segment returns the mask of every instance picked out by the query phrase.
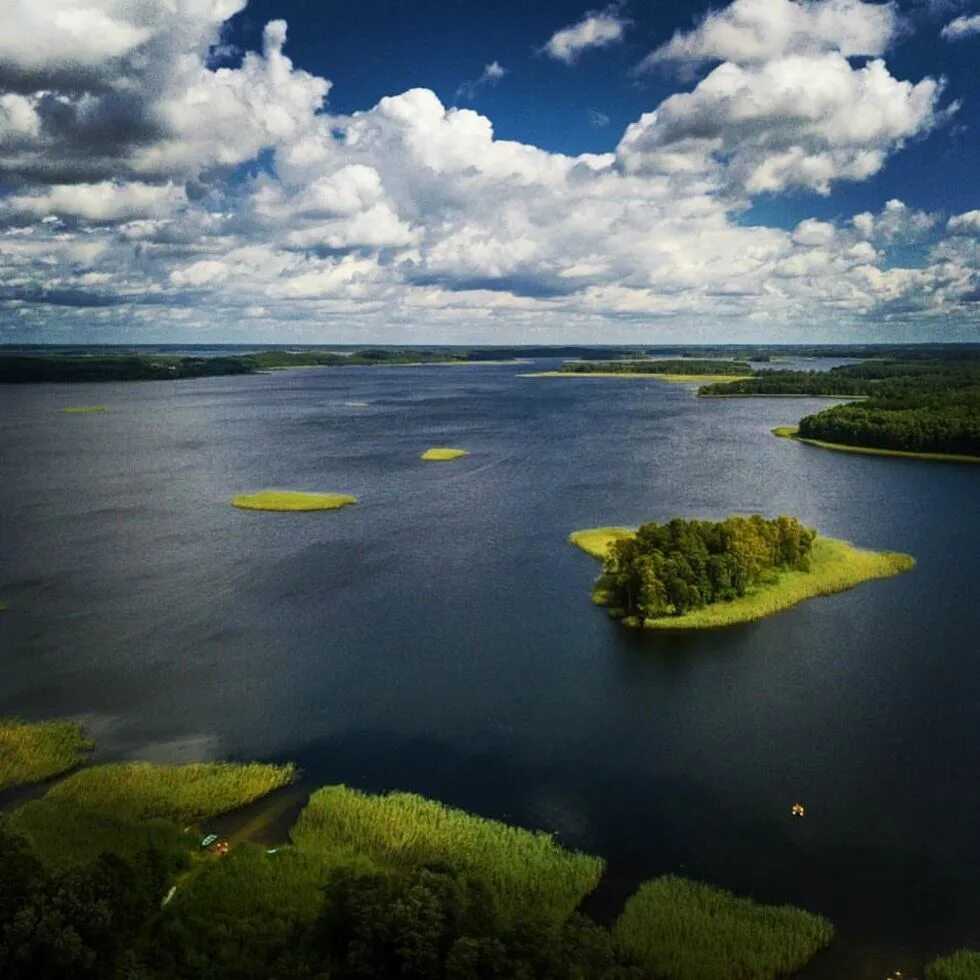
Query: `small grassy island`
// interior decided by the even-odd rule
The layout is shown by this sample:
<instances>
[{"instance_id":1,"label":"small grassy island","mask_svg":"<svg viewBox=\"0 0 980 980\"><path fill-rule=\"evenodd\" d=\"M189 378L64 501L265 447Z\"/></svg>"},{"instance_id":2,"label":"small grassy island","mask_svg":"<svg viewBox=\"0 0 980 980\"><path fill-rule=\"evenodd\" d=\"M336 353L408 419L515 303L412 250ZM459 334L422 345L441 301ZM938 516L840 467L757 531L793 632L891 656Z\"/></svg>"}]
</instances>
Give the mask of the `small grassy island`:
<instances>
[{"instance_id":1,"label":"small grassy island","mask_svg":"<svg viewBox=\"0 0 980 980\"><path fill-rule=\"evenodd\" d=\"M82 406L74 406L66 407L61 409L61 414L77 415L102 414L107 412L107 407L99 405L86 405Z\"/></svg>"},{"instance_id":2,"label":"small grassy island","mask_svg":"<svg viewBox=\"0 0 980 980\"><path fill-rule=\"evenodd\" d=\"M42 781L75 768L82 763L93 745L85 736L81 725L69 722L24 723L15 719L0 720L0 790L17 785Z\"/></svg>"},{"instance_id":3,"label":"small grassy island","mask_svg":"<svg viewBox=\"0 0 980 980\"><path fill-rule=\"evenodd\" d=\"M230 504L238 509L282 512L307 512L339 509L358 502L357 498L349 495L329 493L316 493L286 490L266 490L256 493L237 496L231 499Z\"/></svg>"},{"instance_id":4,"label":"small grassy island","mask_svg":"<svg viewBox=\"0 0 980 980\"><path fill-rule=\"evenodd\" d=\"M452 461L470 455L468 451L456 448L443 448L435 447L427 450L421 454L420 459L427 461Z\"/></svg>"},{"instance_id":5,"label":"small grassy island","mask_svg":"<svg viewBox=\"0 0 980 980\"><path fill-rule=\"evenodd\" d=\"M581 902L600 884L606 863L599 857L566 849L550 833L519 828L406 792L372 795L341 785L315 789L288 835L283 826L277 847L249 839L264 826L262 814L283 813L281 794L238 814L237 809L289 784L297 777L292 765L213 763L165 765L136 762L83 768L33 800L0 814L0 975L15 980L54 976L180 978L266 980L270 977L574 978L581 980L693 980L717 976L767 980L797 969L832 937L832 926L821 917L787 906L767 906L694 882L668 876L643 883L610 930L580 911ZM18 730L20 743L48 738L60 722ZM936 973L933 980L963 980L967 973Z\"/></svg>"},{"instance_id":6,"label":"small grassy island","mask_svg":"<svg viewBox=\"0 0 980 980\"><path fill-rule=\"evenodd\" d=\"M753 375L752 366L745 360L711 360L679 358L675 359L640 359L597 361L566 361L558 371L534 372L523 376L528 377L591 377L608 378L615 377L654 378L665 381L683 383L706 383L738 380Z\"/></svg>"},{"instance_id":7,"label":"small grassy island","mask_svg":"<svg viewBox=\"0 0 980 980\"><path fill-rule=\"evenodd\" d=\"M821 537L792 517L782 516L770 521L758 516L732 517L720 522L675 519L665 524L648 523L631 533L621 528L600 528L572 533L569 540L603 562L603 571L593 588L593 600L627 625L669 630L714 628L757 620L814 597L847 590L864 581L896 575L913 567L915 559L900 553L863 551L844 541Z\"/></svg>"}]
</instances>

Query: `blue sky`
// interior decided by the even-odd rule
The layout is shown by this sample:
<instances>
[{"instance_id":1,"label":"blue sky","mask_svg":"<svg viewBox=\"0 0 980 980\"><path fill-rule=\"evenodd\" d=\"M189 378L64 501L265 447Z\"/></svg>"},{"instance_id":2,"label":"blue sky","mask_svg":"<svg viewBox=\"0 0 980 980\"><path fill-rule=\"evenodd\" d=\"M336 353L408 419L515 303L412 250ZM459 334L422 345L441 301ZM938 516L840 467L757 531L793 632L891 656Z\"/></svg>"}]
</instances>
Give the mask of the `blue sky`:
<instances>
[{"instance_id":1,"label":"blue sky","mask_svg":"<svg viewBox=\"0 0 980 980\"><path fill-rule=\"evenodd\" d=\"M361 2L355 5L246 0L179 0L168 10L130 0L11 0L0 37L0 341L501 342L701 342L980 339L977 241L980 236L980 5L974 0L928 0L899 6L847 0L738 0L730 6L495 2Z\"/></svg>"}]
</instances>

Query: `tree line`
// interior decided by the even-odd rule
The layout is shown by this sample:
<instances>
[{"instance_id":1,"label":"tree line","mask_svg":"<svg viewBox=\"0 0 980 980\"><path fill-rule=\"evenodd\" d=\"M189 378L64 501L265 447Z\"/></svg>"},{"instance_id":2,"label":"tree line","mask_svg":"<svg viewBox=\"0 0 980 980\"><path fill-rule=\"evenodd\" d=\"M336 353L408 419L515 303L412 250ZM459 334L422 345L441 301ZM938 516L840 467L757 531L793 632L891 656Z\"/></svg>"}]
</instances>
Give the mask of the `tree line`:
<instances>
[{"instance_id":1,"label":"tree line","mask_svg":"<svg viewBox=\"0 0 980 980\"><path fill-rule=\"evenodd\" d=\"M610 547L597 588L606 594L610 606L628 615L651 619L688 612L718 602L743 596L752 587L774 579L779 571L791 569L808 570L812 545L817 533L792 516L781 516L771 520L758 516L734 517L715 522L676 518L665 524L650 523L642 525L634 536L619 539Z\"/></svg>"}]
</instances>

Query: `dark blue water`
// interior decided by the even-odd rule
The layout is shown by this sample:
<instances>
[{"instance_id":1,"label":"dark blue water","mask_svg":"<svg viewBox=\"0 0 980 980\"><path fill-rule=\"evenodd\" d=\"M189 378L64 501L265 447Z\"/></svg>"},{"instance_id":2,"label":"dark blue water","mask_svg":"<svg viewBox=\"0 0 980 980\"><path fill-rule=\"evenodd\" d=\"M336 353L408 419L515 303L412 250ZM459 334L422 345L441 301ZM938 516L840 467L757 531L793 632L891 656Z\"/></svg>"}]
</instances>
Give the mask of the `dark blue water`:
<instances>
[{"instance_id":1,"label":"dark blue water","mask_svg":"<svg viewBox=\"0 0 980 980\"><path fill-rule=\"evenodd\" d=\"M889 969L917 970L929 955L980 941L980 660L976 578L980 540L976 467L831 453L769 436L769 429L827 404L808 400L697 400L689 387L638 379L527 379L513 366L315 369L195 382L0 387L0 602L0 714L81 716L98 741L100 756L180 760L219 757L297 759L315 780L419 791L491 816L557 831L565 843L606 855L611 869L592 910L608 916L641 878L671 870L770 901L789 901L828 914L840 937L805 976L880 979ZM794 514L828 534L916 555L914 572L813 602L756 624L700 635L656 636L622 629L588 601L596 563L565 542L570 531L587 526L751 512ZM240 512L226 505L231 495L269 486L355 493L362 503L332 514L284 515ZM473 454L452 464L421 464L417 455L431 445L462 446ZM63 416L59 407L105 403L106 415ZM806 820L790 820L789 805L806 801Z\"/></svg>"}]
</instances>

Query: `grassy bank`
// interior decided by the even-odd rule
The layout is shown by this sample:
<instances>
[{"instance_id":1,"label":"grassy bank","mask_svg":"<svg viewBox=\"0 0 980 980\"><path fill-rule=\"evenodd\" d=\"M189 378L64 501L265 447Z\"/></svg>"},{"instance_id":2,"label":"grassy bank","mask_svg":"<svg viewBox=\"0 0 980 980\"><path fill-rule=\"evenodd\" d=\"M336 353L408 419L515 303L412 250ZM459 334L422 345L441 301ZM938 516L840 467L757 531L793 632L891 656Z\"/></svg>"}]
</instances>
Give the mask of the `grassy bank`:
<instances>
[{"instance_id":1,"label":"grassy bank","mask_svg":"<svg viewBox=\"0 0 980 980\"><path fill-rule=\"evenodd\" d=\"M107 407L98 405L86 405L82 406L72 406L63 408L60 410L62 414L77 415L102 414L107 412Z\"/></svg>"},{"instance_id":2,"label":"grassy bank","mask_svg":"<svg viewBox=\"0 0 980 980\"><path fill-rule=\"evenodd\" d=\"M952 954L936 959L927 965L925 971L925 980L980 980L980 953L964 950L960 950Z\"/></svg>"},{"instance_id":3,"label":"grassy bank","mask_svg":"<svg viewBox=\"0 0 980 980\"><path fill-rule=\"evenodd\" d=\"M793 570L778 572L775 582L758 588L742 597L720 602L677 616L668 616L640 621L634 618L622 620L628 625L654 629L676 630L718 628L758 620L791 607L810 598L845 591L865 581L892 576L911 569L915 560L909 555L891 552L876 552L860 549L848 542L831 538L817 537L812 546L809 572ZM605 557L605 552L598 553L605 536L605 548L617 535L608 537L611 528L574 532L570 540L597 558ZM597 587L593 592L593 601L600 605L607 606L607 597Z\"/></svg>"},{"instance_id":4,"label":"grassy bank","mask_svg":"<svg viewBox=\"0 0 980 980\"><path fill-rule=\"evenodd\" d=\"M393 870L405 870L429 863L444 863L473 875L493 891L505 913L515 921L532 912L558 922L565 920L598 882L605 864L597 857L562 849L548 833L530 831L482 818L412 794L398 793L375 797L344 786L332 786L313 793L292 834L295 844L304 850L330 854L343 853L358 854Z\"/></svg>"},{"instance_id":5,"label":"grassy bank","mask_svg":"<svg viewBox=\"0 0 980 980\"><path fill-rule=\"evenodd\" d=\"M693 383L704 384L742 380L742 376L714 374L681 374L657 372L624 372L602 371L578 372L553 371L523 373L518 376L528 378L645 378L677 383Z\"/></svg>"},{"instance_id":6,"label":"grassy bank","mask_svg":"<svg viewBox=\"0 0 980 980\"><path fill-rule=\"evenodd\" d=\"M655 977L671 980L705 980L710 977L737 980L767 980L795 973L821 948L830 942L834 929L828 920L790 906L766 906L705 885L670 876L645 883L628 901L613 930L615 940L624 953Z\"/></svg>"},{"instance_id":7,"label":"grassy bank","mask_svg":"<svg viewBox=\"0 0 980 980\"><path fill-rule=\"evenodd\" d=\"M427 461L450 461L470 455L468 451L456 448L443 448L435 447L427 450L421 454L421 459Z\"/></svg>"},{"instance_id":8,"label":"grassy bank","mask_svg":"<svg viewBox=\"0 0 980 980\"><path fill-rule=\"evenodd\" d=\"M798 427L792 426L780 426L772 429L772 434L782 438L790 438L799 442L834 451L935 461L975 463L980 463L980 456L927 452L919 452L854 446L801 437L798 433Z\"/></svg>"},{"instance_id":9,"label":"grassy bank","mask_svg":"<svg viewBox=\"0 0 980 980\"><path fill-rule=\"evenodd\" d=\"M631 536L635 533L634 529L612 526L610 527L600 527L573 532L569 537L569 541L593 557L600 560L604 559L612 543L621 538Z\"/></svg>"},{"instance_id":10,"label":"grassy bank","mask_svg":"<svg viewBox=\"0 0 980 980\"><path fill-rule=\"evenodd\" d=\"M230 504L238 509L283 512L302 512L332 510L358 503L357 498L349 495L330 493L317 493L283 490L265 490L254 494L238 495L231 499Z\"/></svg>"},{"instance_id":11,"label":"grassy bank","mask_svg":"<svg viewBox=\"0 0 980 980\"><path fill-rule=\"evenodd\" d=\"M42 781L81 765L93 745L84 735L82 725L66 722L26 723L11 719L0 721L0 789L22 784Z\"/></svg>"},{"instance_id":12,"label":"grassy bank","mask_svg":"<svg viewBox=\"0 0 980 980\"><path fill-rule=\"evenodd\" d=\"M54 786L45 797L45 801L109 812L121 817L138 820L160 818L171 820L181 825L197 822L245 805L293 781L297 775L293 765L202 763L173 766L135 762L99 766L82 770Z\"/></svg>"}]
</instances>

